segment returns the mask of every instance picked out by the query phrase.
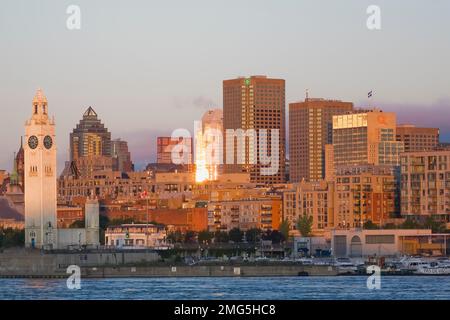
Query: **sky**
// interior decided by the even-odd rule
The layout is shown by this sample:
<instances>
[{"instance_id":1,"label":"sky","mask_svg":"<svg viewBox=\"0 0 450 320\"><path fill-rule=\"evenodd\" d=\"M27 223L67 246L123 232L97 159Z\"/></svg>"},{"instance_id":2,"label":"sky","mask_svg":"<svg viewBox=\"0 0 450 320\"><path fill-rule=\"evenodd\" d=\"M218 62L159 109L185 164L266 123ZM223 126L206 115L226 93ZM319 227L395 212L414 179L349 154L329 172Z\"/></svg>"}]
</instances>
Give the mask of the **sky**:
<instances>
[{"instance_id":1,"label":"sky","mask_svg":"<svg viewBox=\"0 0 450 320\"><path fill-rule=\"evenodd\" d=\"M173 129L185 128L193 132L193 125L207 109L222 107L222 81L240 76L261 75L286 79L286 103L303 100L307 88L310 96L351 101L362 107L368 105L367 92L373 89L374 95L369 105L398 113L398 122L441 128L441 140L450 140L450 0L350 0L344 1L326 0L162 0L158 1L144 0L117 1L113 0L2 0L0 11L0 94L2 98L0 134L0 169L11 170L13 154L18 148L25 122L31 115L31 102L37 89L42 88L48 100L50 114L56 117L59 172L68 156L69 133L77 125L87 107L92 106L115 138L121 138L128 141L133 160L139 168L155 159L155 141L157 135L170 135ZM369 30L365 24L369 16L366 12L368 5L379 5L381 12L381 30ZM66 11L70 5L78 5L81 11L81 29L69 30L65 24L70 15Z\"/></svg>"}]
</instances>

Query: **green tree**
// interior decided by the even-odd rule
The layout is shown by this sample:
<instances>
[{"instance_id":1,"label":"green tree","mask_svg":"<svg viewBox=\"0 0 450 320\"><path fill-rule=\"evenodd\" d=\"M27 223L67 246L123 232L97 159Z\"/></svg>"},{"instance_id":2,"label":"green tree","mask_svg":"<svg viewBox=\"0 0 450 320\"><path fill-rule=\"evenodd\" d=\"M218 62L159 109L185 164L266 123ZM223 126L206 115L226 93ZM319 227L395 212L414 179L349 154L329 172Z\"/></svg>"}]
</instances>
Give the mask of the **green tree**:
<instances>
[{"instance_id":1,"label":"green tree","mask_svg":"<svg viewBox=\"0 0 450 320\"><path fill-rule=\"evenodd\" d=\"M196 242L197 235L196 232L189 230L184 235L184 242L187 243L192 243Z\"/></svg>"},{"instance_id":2,"label":"green tree","mask_svg":"<svg viewBox=\"0 0 450 320\"><path fill-rule=\"evenodd\" d=\"M401 229L418 229L420 227L418 223L414 220L410 218L407 218L401 225Z\"/></svg>"},{"instance_id":3,"label":"green tree","mask_svg":"<svg viewBox=\"0 0 450 320\"><path fill-rule=\"evenodd\" d=\"M222 243L227 243L229 240L229 234L226 232L217 231L214 235L215 242Z\"/></svg>"},{"instance_id":4,"label":"green tree","mask_svg":"<svg viewBox=\"0 0 450 320\"><path fill-rule=\"evenodd\" d=\"M230 240L236 243L238 243L242 242L243 236L243 232L238 228L234 228L230 230L228 234Z\"/></svg>"},{"instance_id":5,"label":"green tree","mask_svg":"<svg viewBox=\"0 0 450 320\"><path fill-rule=\"evenodd\" d=\"M118 218L108 221L107 226L119 226L123 224L138 224L142 222L136 220L132 218L123 218L125 219L119 218Z\"/></svg>"},{"instance_id":6,"label":"green tree","mask_svg":"<svg viewBox=\"0 0 450 320\"><path fill-rule=\"evenodd\" d=\"M289 221L285 220L283 220L280 225L279 228L280 233L282 234L285 240L287 240L289 237L290 224Z\"/></svg>"},{"instance_id":7,"label":"green tree","mask_svg":"<svg viewBox=\"0 0 450 320\"><path fill-rule=\"evenodd\" d=\"M263 240L269 240L273 242L271 243L278 244L285 240L285 239L282 233L276 230L269 230L262 235Z\"/></svg>"},{"instance_id":8,"label":"green tree","mask_svg":"<svg viewBox=\"0 0 450 320\"><path fill-rule=\"evenodd\" d=\"M371 230L378 229L380 228L370 220L369 220L367 221L363 224L363 229Z\"/></svg>"},{"instance_id":9,"label":"green tree","mask_svg":"<svg viewBox=\"0 0 450 320\"><path fill-rule=\"evenodd\" d=\"M172 232L167 235L167 240L171 243L179 243L183 242L184 238L183 239L183 235L179 230Z\"/></svg>"},{"instance_id":10,"label":"green tree","mask_svg":"<svg viewBox=\"0 0 450 320\"><path fill-rule=\"evenodd\" d=\"M246 240L247 242L251 243L255 243L259 241L260 240L261 230L257 228L253 228L248 230L247 230L245 234Z\"/></svg>"},{"instance_id":11,"label":"green tree","mask_svg":"<svg viewBox=\"0 0 450 320\"><path fill-rule=\"evenodd\" d=\"M430 216L426 218L424 225L425 228L430 229L431 229L433 233L441 233L445 232L446 228L444 224L441 222L436 220L433 216Z\"/></svg>"},{"instance_id":12,"label":"green tree","mask_svg":"<svg viewBox=\"0 0 450 320\"><path fill-rule=\"evenodd\" d=\"M308 237L311 235L313 222L313 217L308 215L303 215L299 217L297 221L297 229L303 237Z\"/></svg>"},{"instance_id":13,"label":"green tree","mask_svg":"<svg viewBox=\"0 0 450 320\"><path fill-rule=\"evenodd\" d=\"M213 233L208 231L209 230L204 230L200 232L199 231L198 238L198 242L201 243L211 243L211 241L214 237L214 235Z\"/></svg>"},{"instance_id":14,"label":"green tree","mask_svg":"<svg viewBox=\"0 0 450 320\"><path fill-rule=\"evenodd\" d=\"M4 248L15 247L23 247L25 243L25 231L23 230L14 229L10 228L5 228L7 229L0 229L0 247Z\"/></svg>"},{"instance_id":15,"label":"green tree","mask_svg":"<svg viewBox=\"0 0 450 320\"><path fill-rule=\"evenodd\" d=\"M70 228L85 228L85 221L83 220L77 220L73 222L69 227Z\"/></svg>"}]
</instances>

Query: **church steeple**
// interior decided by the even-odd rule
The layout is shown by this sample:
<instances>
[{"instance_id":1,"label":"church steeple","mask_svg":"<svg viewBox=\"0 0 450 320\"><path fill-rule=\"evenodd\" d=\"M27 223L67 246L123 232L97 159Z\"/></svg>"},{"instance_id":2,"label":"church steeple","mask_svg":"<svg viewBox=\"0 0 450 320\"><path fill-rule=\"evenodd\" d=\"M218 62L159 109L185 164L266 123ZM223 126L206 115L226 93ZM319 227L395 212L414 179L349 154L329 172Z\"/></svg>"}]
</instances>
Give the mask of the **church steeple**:
<instances>
[{"instance_id":1,"label":"church steeple","mask_svg":"<svg viewBox=\"0 0 450 320\"><path fill-rule=\"evenodd\" d=\"M10 175L10 184L13 185L18 185L19 183L18 179L17 166L16 158L16 154L14 151L14 159L13 166L13 170Z\"/></svg>"}]
</instances>

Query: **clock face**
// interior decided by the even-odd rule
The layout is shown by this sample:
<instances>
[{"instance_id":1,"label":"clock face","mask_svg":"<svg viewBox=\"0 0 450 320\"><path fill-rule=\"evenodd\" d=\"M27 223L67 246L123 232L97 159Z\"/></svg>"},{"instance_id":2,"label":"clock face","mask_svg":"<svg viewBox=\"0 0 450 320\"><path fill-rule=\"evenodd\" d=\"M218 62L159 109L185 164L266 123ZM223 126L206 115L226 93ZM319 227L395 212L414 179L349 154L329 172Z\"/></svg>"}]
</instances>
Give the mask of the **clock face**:
<instances>
[{"instance_id":1,"label":"clock face","mask_svg":"<svg viewBox=\"0 0 450 320\"><path fill-rule=\"evenodd\" d=\"M52 147L53 143L52 138L49 136L45 136L44 141L44 145L46 149L50 149Z\"/></svg>"},{"instance_id":2,"label":"clock face","mask_svg":"<svg viewBox=\"0 0 450 320\"><path fill-rule=\"evenodd\" d=\"M31 136L28 141L28 144L31 149L36 149L38 145L38 138L35 136Z\"/></svg>"}]
</instances>

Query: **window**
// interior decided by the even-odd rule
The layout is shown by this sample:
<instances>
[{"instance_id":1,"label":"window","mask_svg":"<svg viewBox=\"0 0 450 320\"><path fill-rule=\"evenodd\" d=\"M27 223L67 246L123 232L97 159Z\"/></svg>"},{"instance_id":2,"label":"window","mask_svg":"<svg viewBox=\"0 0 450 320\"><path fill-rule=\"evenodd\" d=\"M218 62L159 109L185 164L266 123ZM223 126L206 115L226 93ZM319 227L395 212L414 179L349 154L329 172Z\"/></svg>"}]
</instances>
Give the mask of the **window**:
<instances>
[{"instance_id":1,"label":"window","mask_svg":"<svg viewBox=\"0 0 450 320\"><path fill-rule=\"evenodd\" d=\"M395 236L393 235L366 235L366 244L394 244L395 242Z\"/></svg>"}]
</instances>

